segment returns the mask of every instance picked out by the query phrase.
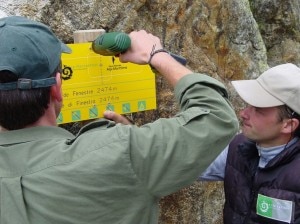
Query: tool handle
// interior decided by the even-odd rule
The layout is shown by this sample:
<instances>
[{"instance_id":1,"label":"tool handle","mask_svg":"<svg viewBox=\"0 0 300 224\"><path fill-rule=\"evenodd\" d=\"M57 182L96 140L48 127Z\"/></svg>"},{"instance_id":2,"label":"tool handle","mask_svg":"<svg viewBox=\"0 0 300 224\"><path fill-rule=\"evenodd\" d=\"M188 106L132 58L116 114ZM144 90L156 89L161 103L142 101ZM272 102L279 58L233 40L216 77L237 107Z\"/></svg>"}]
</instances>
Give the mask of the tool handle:
<instances>
[{"instance_id":1,"label":"tool handle","mask_svg":"<svg viewBox=\"0 0 300 224\"><path fill-rule=\"evenodd\" d=\"M129 48L131 44L131 40L129 36L125 33L121 32L108 32L110 33L105 33L98 36L92 43L92 48L95 53L105 56L112 56L117 55L124 52ZM186 65L187 62L185 58L181 56L168 52L172 57L180 63L184 65Z\"/></svg>"},{"instance_id":2,"label":"tool handle","mask_svg":"<svg viewBox=\"0 0 300 224\"><path fill-rule=\"evenodd\" d=\"M130 46L131 45L131 41L130 37L126 34L121 32L108 32L110 33L105 33L98 36L92 43L92 48L95 53L105 56L113 56L121 53L126 51Z\"/></svg>"}]
</instances>

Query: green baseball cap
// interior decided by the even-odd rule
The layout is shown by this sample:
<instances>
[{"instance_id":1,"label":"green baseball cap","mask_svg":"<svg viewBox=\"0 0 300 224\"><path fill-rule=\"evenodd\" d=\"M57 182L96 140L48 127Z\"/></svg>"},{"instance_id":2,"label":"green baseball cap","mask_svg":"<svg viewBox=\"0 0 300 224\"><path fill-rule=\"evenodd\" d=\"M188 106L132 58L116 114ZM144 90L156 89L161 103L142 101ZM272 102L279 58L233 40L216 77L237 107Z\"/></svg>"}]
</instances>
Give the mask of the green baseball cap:
<instances>
[{"instance_id":1,"label":"green baseball cap","mask_svg":"<svg viewBox=\"0 0 300 224\"><path fill-rule=\"evenodd\" d=\"M0 71L7 70L15 73L18 77L18 82L0 83L0 90L27 89L47 87L54 85L56 82L55 77L49 77L55 70L61 61L61 53L71 53L71 49L60 41L51 30L49 27L41 23L19 16L8 16L0 19Z\"/></svg>"}]
</instances>

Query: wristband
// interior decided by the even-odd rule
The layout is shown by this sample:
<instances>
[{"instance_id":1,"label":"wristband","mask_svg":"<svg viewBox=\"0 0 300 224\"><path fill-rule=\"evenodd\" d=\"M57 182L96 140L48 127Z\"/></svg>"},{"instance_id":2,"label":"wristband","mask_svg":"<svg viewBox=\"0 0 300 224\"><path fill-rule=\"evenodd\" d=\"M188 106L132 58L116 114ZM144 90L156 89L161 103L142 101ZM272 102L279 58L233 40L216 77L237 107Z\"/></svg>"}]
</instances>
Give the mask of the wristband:
<instances>
[{"instance_id":1,"label":"wristband","mask_svg":"<svg viewBox=\"0 0 300 224\"><path fill-rule=\"evenodd\" d=\"M163 52L170 54L169 53L167 50L163 49L153 50L155 49L155 45L153 45L152 52L151 50L149 61L148 59L148 64L150 64L153 56L158 53Z\"/></svg>"}]
</instances>

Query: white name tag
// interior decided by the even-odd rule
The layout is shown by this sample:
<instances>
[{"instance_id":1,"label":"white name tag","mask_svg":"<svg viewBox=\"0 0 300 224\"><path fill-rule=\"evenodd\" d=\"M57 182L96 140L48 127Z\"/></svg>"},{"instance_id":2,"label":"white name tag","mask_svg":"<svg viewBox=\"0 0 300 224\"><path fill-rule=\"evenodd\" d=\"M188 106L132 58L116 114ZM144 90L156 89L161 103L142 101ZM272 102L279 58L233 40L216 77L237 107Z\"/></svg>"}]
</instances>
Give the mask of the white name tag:
<instances>
[{"instance_id":1,"label":"white name tag","mask_svg":"<svg viewBox=\"0 0 300 224\"><path fill-rule=\"evenodd\" d=\"M280 221L288 223L291 223L292 219L294 215L294 202L292 201L283 200L269 197L259 194L258 195L256 209L256 213L261 216L271 219Z\"/></svg>"}]
</instances>

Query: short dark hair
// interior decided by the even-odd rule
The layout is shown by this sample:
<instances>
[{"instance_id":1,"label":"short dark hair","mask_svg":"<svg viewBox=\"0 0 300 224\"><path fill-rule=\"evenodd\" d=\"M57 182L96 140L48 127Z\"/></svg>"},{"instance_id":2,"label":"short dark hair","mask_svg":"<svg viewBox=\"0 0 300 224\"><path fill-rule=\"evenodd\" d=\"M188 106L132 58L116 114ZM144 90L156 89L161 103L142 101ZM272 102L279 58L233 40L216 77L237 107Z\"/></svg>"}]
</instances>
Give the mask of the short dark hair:
<instances>
[{"instance_id":1,"label":"short dark hair","mask_svg":"<svg viewBox=\"0 0 300 224\"><path fill-rule=\"evenodd\" d=\"M15 130L23 128L37 121L45 112L48 107L50 100L50 87L46 87L44 88L40 88L24 90L17 89L15 90L0 90L0 126L8 130ZM7 70L2 70L0 73L0 81L1 83L18 81L17 75ZM55 77L57 72L61 72L61 63L57 68L49 77Z\"/></svg>"},{"instance_id":2,"label":"short dark hair","mask_svg":"<svg viewBox=\"0 0 300 224\"><path fill-rule=\"evenodd\" d=\"M281 105L283 106L279 106L279 121L282 121L284 119L290 119L294 118L298 120L300 122L300 115L298 114L289 107L286 105ZM293 133L293 136L297 136L300 137L300 124L299 125Z\"/></svg>"}]
</instances>

